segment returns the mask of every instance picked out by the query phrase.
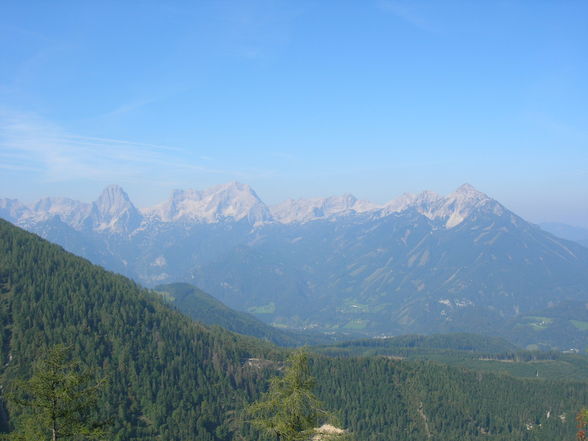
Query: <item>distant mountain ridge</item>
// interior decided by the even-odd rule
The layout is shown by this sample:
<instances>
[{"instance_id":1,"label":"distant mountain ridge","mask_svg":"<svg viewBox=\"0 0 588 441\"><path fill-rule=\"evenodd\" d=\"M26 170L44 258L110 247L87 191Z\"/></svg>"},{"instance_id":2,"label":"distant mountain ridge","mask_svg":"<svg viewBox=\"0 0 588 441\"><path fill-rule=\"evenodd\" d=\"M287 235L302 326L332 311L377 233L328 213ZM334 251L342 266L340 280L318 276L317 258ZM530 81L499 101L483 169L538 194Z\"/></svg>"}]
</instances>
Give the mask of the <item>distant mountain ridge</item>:
<instances>
[{"instance_id":1,"label":"distant mountain ridge","mask_svg":"<svg viewBox=\"0 0 588 441\"><path fill-rule=\"evenodd\" d=\"M47 197L40 200L31 206L22 205L18 200L0 199L0 216L14 222L23 227L32 226L48 221L56 217L62 222L79 231L84 230L91 230L99 232L124 233L132 231L138 227L142 220L142 215L133 204L126 193L120 186L112 185L106 188L94 203L86 203L62 197Z\"/></svg>"},{"instance_id":2,"label":"distant mountain ridge","mask_svg":"<svg viewBox=\"0 0 588 441\"><path fill-rule=\"evenodd\" d=\"M375 211L382 207L367 201L363 201L359 200L350 194L345 194L341 196L334 196L326 198L303 199L293 200L291 199L270 207L271 213L274 219L281 223L285 223L306 222L314 220L328 218L336 215L361 213Z\"/></svg>"},{"instance_id":3,"label":"distant mountain ridge","mask_svg":"<svg viewBox=\"0 0 588 441\"><path fill-rule=\"evenodd\" d=\"M168 200L155 206L141 209L136 208L125 191L119 185L111 185L105 188L96 201L89 203L82 202L63 197L46 197L28 207L16 199L0 198L0 216L21 226L34 225L58 217L60 221L79 231L89 230L119 234L128 234L141 227L154 223L213 223L246 221L250 226L259 226L268 223L301 223L332 218L345 215L368 214L374 217L382 217L412 209L431 219L445 219L447 228L451 228L462 222L476 208L490 203L500 212L502 206L467 183L446 197L427 191L417 194L405 194L383 205L361 200L350 194L323 198L288 200L270 207L264 203L250 186L235 181L200 191L192 189L184 190L174 190Z\"/></svg>"},{"instance_id":4,"label":"distant mountain ridge","mask_svg":"<svg viewBox=\"0 0 588 441\"><path fill-rule=\"evenodd\" d=\"M369 335L441 332L515 332L510 324L519 317L526 317L566 302L580 302L588 298L588 248L557 237L528 222L467 183L445 197L429 191L405 195L380 206L348 196L290 201L269 208L249 186L233 182L202 191L178 190L164 203L148 209L137 209L120 186L109 186L96 202L89 204L54 197L28 207L13 199L0 199L0 216L7 219L105 267L131 277L148 286L185 281L203 289L232 308L250 312L267 323L283 327ZM570 340L588 347L588 337L582 327L563 324L530 328L532 332L516 332L518 344L566 346ZM552 328L554 335L543 338Z\"/></svg>"},{"instance_id":5,"label":"distant mountain ridge","mask_svg":"<svg viewBox=\"0 0 588 441\"><path fill-rule=\"evenodd\" d=\"M541 223L540 226L542 229L558 237L576 242L588 248L588 229L580 227L568 225L561 223L551 222L549 223Z\"/></svg>"}]
</instances>

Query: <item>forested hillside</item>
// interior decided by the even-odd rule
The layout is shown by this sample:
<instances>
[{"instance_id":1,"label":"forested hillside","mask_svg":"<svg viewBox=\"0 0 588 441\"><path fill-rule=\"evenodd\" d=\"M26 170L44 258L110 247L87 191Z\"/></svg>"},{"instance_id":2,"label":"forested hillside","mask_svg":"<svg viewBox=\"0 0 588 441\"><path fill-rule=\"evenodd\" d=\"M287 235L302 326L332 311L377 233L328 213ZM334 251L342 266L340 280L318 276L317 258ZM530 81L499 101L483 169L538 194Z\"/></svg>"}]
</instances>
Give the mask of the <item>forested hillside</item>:
<instances>
[{"instance_id":1,"label":"forested hillside","mask_svg":"<svg viewBox=\"0 0 588 441\"><path fill-rule=\"evenodd\" d=\"M31 362L44 354L48 346L59 343L73 345L75 354L90 366L98 366L109 382L102 401L101 411L105 417L113 417L112 440L151 440L158 436L166 440L230 440L230 412L250 399L265 384L259 370L250 368L242 362L251 357L268 356L270 348L257 341L254 348L249 346L252 341L219 331L213 332L165 306L157 297L124 277L112 274L37 237L0 221L0 254L2 346L0 356L4 384L15 378L29 375Z\"/></svg>"},{"instance_id":2,"label":"forested hillside","mask_svg":"<svg viewBox=\"0 0 588 441\"><path fill-rule=\"evenodd\" d=\"M31 362L44 354L49 346L59 343L73 345L74 354L109 380L99 407L101 416L112 419L110 439L122 441L149 440L212 440L216 441L261 440L240 418L243 405L258 397L270 375L278 375L285 352L262 341L203 326L168 308L159 296L141 288L126 278L111 273L0 220L0 321L2 336L0 355L0 380L4 390L11 389L14 378L27 378L31 371ZM485 440L573 440L575 429L573 416L580 407L588 402L588 388L585 384L518 380L510 377L470 372L426 362L409 362L379 358L332 358L317 355L312 357L312 370L318 381L317 393L329 409L339 415L342 425L352 431L356 440ZM3 415L2 428L7 431L18 414L16 407L4 400L7 410Z\"/></svg>"},{"instance_id":3,"label":"forested hillside","mask_svg":"<svg viewBox=\"0 0 588 441\"><path fill-rule=\"evenodd\" d=\"M482 440L504 441L543 440L575 440L574 403L587 402L586 386L581 384L517 379L512 377L469 371L428 363L393 361L380 358L351 359L334 362L327 359L318 359L315 371L320 377L319 394L330 408L338 406L343 414L343 425L359 435L357 439L374 441L389 440L400 441L445 440L449 441Z\"/></svg>"},{"instance_id":4,"label":"forested hillside","mask_svg":"<svg viewBox=\"0 0 588 441\"><path fill-rule=\"evenodd\" d=\"M473 334L461 333L454 334L418 335L403 335L394 337L382 338L359 339L337 343L327 346L316 348L322 352L332 355L401 355L405 356L411 353L423 353L431 351L461 351L481 353L499 353L516 351L518 348L514 345L499 337L490 337Z\"/></svg>"},{"instance_id":5,"label":"forested hillside","mask_svg":"<svg viewBox=\"0 0 588 441\"><path fill-rule=\"evenodd\" d=\"M559 351L532 351L524 350L498 337L488 337L471 334L438 334L429 336L417 335L405 335L394 337L374 339L361 339L330 344L331 345L312 347L313 351L333 357L360 357L375 356L403 360L432 361L458 367L484 372L507 373L516 377L588 382L588 355L580 353L563 353Z\"/></svg>"}]
</instances>

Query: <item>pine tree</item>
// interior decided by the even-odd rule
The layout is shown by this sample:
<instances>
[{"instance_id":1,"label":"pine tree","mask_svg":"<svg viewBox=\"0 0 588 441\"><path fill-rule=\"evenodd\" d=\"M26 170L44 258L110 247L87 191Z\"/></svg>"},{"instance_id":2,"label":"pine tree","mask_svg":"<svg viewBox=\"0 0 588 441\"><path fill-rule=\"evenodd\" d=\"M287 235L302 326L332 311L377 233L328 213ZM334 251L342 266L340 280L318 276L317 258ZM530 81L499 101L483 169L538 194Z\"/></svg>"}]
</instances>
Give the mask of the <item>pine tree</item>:
<instances>
[{"instance_id":1,"label":"pine tree","mask_svg":"<svg viewBox=\"0 0 588 441\"><path fill-rule=\"evenodd\" d=\"M104 378L96 381L90 371L81 367L79 362L69 360L69 348L63 345L57 345L50 349L46 357L36 364L32 377L27 381L16 382L10 398L14 403L23 407L23 414L17 423L17 429L6 438L12 441L33 441L49 440L53 441L70 439L83 440L101 439L104 434L103 428L104 424L94 421L92 417L96 407L100 389L104 383Z\"/></svg>"}]
</instances>

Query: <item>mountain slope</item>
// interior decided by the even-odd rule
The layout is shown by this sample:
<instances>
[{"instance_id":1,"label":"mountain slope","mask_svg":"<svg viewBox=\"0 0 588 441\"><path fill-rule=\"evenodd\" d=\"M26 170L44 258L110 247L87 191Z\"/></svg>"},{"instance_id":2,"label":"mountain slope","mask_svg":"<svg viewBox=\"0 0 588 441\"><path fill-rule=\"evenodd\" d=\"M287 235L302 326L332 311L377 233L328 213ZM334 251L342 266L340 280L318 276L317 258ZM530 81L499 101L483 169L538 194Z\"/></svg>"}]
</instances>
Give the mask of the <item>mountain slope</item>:
<instances>
[{"instance_id":1,"label":"mountain slope","mask_svg":"<svg viewBox=\"0 0 588 441\"><path fill-rule=\"evenodd\" d=\"M201 287L232 306L255 309L275 302L275 310L258 315L266 320L293 326L315 326L324 329L355 329L369 333L450 332L496 332L504 320L556 305L563 301L585 299L588 294L588 253L580 246L551 236L507 211L495 215L496 206L487 205L472 211L468 217L450 228L445 227L452 215L430 219L415 210L407 210L380 218L349 218L336 221L317 221L291 226L267 226L254 243L238 247L210 263L196 269L195 278Z\"/></svg>"},{"instance_id":2,"label":"mountain slope","mask_svg":"<svg viewBox=\"0 0 588 441\"><path fill-rule=\"evenodd\" d=\"M160 292L167 301L181 312L194 320L209 325L217 325L234 332L270 341L281 346L298 346L306 344L315 344L324 343L329 340L325 336L288 332L277 329L258 320L249 314L233 310L203 291L189 284L182 283L155 286L156 291Z\"/></svg>"},{"instance_id":3,"label":"mountain slope","mask_svg":"<svg viewBox=\"0 0 588 441\"><path fill-rule=\"evenodd\" d=\"M240 412L244 403L258 397L269 375L278 374L283 353L259 341L204 327L171 310L155 295L139 287L126 278L107 272L39 238L0 220L0 380L4 389L9 388L13 379L28 377L32 361L41 356L50 344L70 343L77 357L110 379L99 405L101 415L113 420L111 439L121 441L160 439L166 441L230 441L262 439L241 421ZM317 392L328 408L337 412L344 426L352 430L357 441L389 439L412 441L423 440L430 431L438 441L473 440L498 441L572 439L575 429L572 417L577 409L588 400L588 385L581 383L534 382L449 368L434 364L399 362L382 358L336 359L314 356L311 367L318 380ZM11 419L18 416L17 409L10 405L7 411Z\"/></svg>"},{"instance_id":4,"label":"mountain slope","mask_svg":"<svg viewBox=\"0 0 588 441\"><path fill-rule=\"evenodd\" d=\"M588 304L585 299L578 301L564 301L554 305L515 317L506 323L504 331L513 342L524 345L530 345L530 349L545 349L555 347L565 350L584 351L588 337Z\"/></svg>"},{"instance_id":5,"label":"mountain slope","mask_svg":"<svg viewBox=\"0 0 588 441\"><path fill-rule=\"evenodd\" d=\"M580 227L573 226L561 223L556 223L553 222L549 223L543 223L539 226L544 230L558 237L568 240L577 242L586 247L588 247L588 229Z\"/></svg>"}]
</instances>

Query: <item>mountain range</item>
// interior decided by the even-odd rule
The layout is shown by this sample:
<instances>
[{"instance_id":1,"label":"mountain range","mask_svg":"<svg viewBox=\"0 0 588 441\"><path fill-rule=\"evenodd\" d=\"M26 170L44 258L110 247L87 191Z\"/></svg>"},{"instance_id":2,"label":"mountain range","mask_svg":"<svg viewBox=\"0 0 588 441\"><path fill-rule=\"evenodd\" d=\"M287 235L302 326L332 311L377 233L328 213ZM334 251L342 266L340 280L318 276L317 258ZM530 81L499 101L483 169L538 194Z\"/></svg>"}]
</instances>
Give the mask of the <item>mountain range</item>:
<instances>
[{"instance_id":1,"label":"mountain range","mask_svg":"<svg viewBox=\"0 0 588 441\"><path fill-rule=\"evenodd\" d=\"M109 186L93 204L62 198L45 198L30 207L13 199L0 199L0 216L104 267L134 278L145 286L189 281L230 306L251 313L274 326L369 335L472 331L505 336L519 344L566 348L570 343L588 346L588 310L556 327L554 320L533 319L573 304L583 304L588 297L588 248L553 235L521 218L490 197L466 183L445 197L429 191L403 195L382 206L347 195L318 199L289 200L275 206L266 206L250 186L234 182L201 191L176 189L164 204L138 210L121 187Z\"/></svg>"}]
</instances>

